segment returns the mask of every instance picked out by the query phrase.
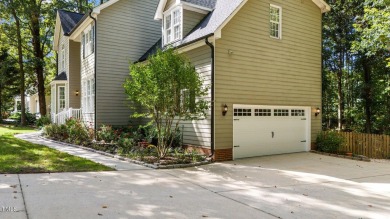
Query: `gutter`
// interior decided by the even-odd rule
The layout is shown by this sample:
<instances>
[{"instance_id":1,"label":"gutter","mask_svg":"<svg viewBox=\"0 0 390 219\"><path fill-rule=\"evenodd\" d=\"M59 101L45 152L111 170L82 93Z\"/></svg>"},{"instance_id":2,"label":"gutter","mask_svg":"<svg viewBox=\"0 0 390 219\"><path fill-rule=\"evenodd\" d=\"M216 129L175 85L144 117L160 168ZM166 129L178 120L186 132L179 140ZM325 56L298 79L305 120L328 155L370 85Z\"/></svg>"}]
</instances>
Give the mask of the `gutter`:
<instances>
[{"instance_id":1,"label":"gutter","mask_svg":"<svg viewBox=\"0 0 390 219\"><path fill-rule=\"evenodd\" d=\"M214 94L215 88L215 48L213 44L209 42L209 38L207 36L205 39L205 43L210 47L211 51L211 57L212 61L211 66L211 155L209 155L209 157L213 157L215 152L214 135L216 133L214 132L215 126L215 121L214 123L215 117L215 111L215 98Z\"/></svg>"},{"instance_id":2,"label":"gutter","mask_svg":"<svg viewBox=\"0 0 390 219\"><path fill-rule=\"evenodd\" d=\"M95 141L97 138L96 134L97 130L97 116L96 112L97 112L96 108L97 98L97 70L97 33L97 21L92 15L92 10L90 10L89 15L89 17L93 19L94 23L94 87L95 91L94 98L94 135Z\"/></svg>"}]
</instances>

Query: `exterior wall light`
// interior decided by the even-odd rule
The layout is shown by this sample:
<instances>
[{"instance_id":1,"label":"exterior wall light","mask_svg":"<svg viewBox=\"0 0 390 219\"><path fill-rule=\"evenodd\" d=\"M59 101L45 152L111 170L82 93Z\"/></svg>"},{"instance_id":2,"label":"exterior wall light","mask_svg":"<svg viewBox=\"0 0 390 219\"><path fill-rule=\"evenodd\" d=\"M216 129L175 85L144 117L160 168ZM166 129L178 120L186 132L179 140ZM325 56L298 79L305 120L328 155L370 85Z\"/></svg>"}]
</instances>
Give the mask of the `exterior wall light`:
<instances>
[{"instance_id":1,"label":"exterior wall light","mask_svg":"<svg viewBox=\"0 0 390 219\"><path fill-rule=\"evenodd\" d=\"M225 116L228 111L228 106L225 104L223 107L222 115Z\"/></svg>"},{"instance_id":2,"label":"exterior wall light","mask_svg":"<svg viewBox=\"0 0 390 219\"><path fill-rule=\"evenodd\" d=\"M316 118L320 113L321 112L320 108L316 108L315 114Z\"/></svg>"},{"instance_id":3,"label":"exterior wall light","mask_svg":"<svg viewBox=\"0 0 390 219\"><path fill-rule=\"evenodd\" d=\"M79 96L79 90L76 90L75 95L78 96Z\"/></svg>"}]
</instances>

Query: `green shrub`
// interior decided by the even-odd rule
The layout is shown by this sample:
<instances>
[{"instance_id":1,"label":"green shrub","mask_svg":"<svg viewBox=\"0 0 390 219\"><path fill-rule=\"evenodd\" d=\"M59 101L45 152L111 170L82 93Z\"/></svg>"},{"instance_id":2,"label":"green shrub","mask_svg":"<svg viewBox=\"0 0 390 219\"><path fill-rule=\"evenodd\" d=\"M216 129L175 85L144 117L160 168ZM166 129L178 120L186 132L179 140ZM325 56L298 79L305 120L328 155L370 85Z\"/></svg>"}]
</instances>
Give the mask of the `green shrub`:
<instances>
[{"instance_id":1,"label":"green shrub","mask_svg":"<svg viewBox=\"0 0 390 219\"><path fill-rule=\"evenodd\" d=\"M135 144L134 139L130 138L120 138L117 143L118 151L119 154L126 154L130 153L130 152L134 147L136 143Z\"/></svg>"},{"instance_id":2,"label":"green shrub","mask_svg":"<svg viewBox=\"0 0 390 219\"><path fill-rule=\"evenodd\" d=\"M88 143L90 139L89 140L89 135L87 127L84 124L84 123L79 120L71 118L69 119L67 119L65 125L67 129L68 135L68 139L66 140L70 143L76 144L79 145L84 145Z\"/></svg>"},{"instance_id":3,"label":"green shrub","mask_svg":"<svg viewBox=\"0 0 390 219\"><path fill-rule=\"evenodd\" d=\"M97 132L97 139L98 141L102 141L102 140L107 143L110 143L115 141L117 137L112 127L113 126L104 125L103 124Z\"/></svg>"},{"instance_id":4,"label":"green shrub","mask_svg":"<svg viewBox=\"0 0 390 219\"><path fill-rule=\"evenodd\" d=\"M28 112L26 112L26 125L31 125L35 124L36 120L36 115L34 114L32 114ZM11 114L12 115L8 118L15 120L19 125L21 122L21 112L18 112Z\"/></svg>"},{"instance_id":5,"label":"green shrub","mask_svg":"<svg viewBox=\"0 0 390 219\"><path fill-rule=\"evenodd\" d=\"M40 117L38 120L37 118L36 125L38 127L43 127L50 124L51 122L50 118L47 116L44 116Z\"/></svg>"},{"instance_id":6,"label":"green shrub","mask_svg":"<svg viewBox=\"0 0 390 219\"><path fill-rule=\"evenodd\" d=\"M318 134L316 141L317 149L320 151L331 153L335 153L339 152L345 141L345 139L338 133L334 131L330 131L328 132L322 132Z\"/></svg>"},{"instance_id":7,"label":"green shrub","mask_svg":"<svg viewBox=\"0 0 390 219\"><path fill-rule=\"evenodd\" d=\"M69 136L67 128L65 125L52 124L48 124L50 125L45 126L43 130L43 134L48 137L57 140L62 141L67 140Z\"/></svg>"}]
</instances>

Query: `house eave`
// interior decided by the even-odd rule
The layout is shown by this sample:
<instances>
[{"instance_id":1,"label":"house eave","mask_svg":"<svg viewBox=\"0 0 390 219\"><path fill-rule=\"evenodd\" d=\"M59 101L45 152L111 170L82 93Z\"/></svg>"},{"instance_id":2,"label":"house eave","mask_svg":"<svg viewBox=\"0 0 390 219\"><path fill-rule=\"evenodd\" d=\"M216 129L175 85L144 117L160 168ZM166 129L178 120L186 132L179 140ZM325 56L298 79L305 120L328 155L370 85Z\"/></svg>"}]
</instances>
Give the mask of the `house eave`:
<instances>
[{"instance_id":1,"label":"house eave","mask_svg":"<svg viewBox=\"0 0 390 219\"><path fill-rule=\"evenodd\" d=\"M320 8L321 12L322 13L326 13L330 11L331 9L331 7L323 0L311 0Z\"/></svg>"},{"instance_id":2,"label":"house eave","mask_svg":"<svg viewBox=\"0 0 390 219\"><path fill-rule=\"evenodd\" d=\"M61 23L58 12L57 10L56 20L56 24L55 27L53 43L53 49L54 51L58 51L59 41L61 29Z\"/></svg>"}]
</instances>

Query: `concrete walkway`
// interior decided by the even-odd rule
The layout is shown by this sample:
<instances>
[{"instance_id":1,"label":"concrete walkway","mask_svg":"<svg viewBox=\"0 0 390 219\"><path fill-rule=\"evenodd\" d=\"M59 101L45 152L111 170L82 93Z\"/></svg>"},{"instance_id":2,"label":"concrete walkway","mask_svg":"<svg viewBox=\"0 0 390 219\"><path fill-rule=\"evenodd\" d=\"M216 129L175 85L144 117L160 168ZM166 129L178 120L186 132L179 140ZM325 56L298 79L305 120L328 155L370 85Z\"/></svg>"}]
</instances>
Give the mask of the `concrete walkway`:
<instances>
[{"instance_id":1,"label":"concrete walkway","mask_svg":"<svg viewBox=\"0 0 390 219\"><path fill-rule=\"evenodd\" d=\"M0 175L0 218L20 219L115 218L250 218L374 218L385 219L390 218L390 162L386 160L375 160L368 162L350 160L309 153L290 154L244 159L184 169L154 170L131 164L122 171L99 172L8 175Z\"/></svg>"},{"instance_id":2,"label":"concrete walkway","mask_svg":"<svg viewBox=\"0 0 390 219\"><path fill-rule=\"evenodd\" d=\"M83 149L65 145L64 144L60 144L50 140L41 138L39 137L40 133L31 133L27 134L23 134L15 135L15 137L24 140L31 142L31 143L43 145L60 151L65 152L72 155L82 157L93 161L113 168L120 171L127 170L145 170L149 168L124 161L119 160L119 159L106 156Z\"/></svg>"}]
</instances>

